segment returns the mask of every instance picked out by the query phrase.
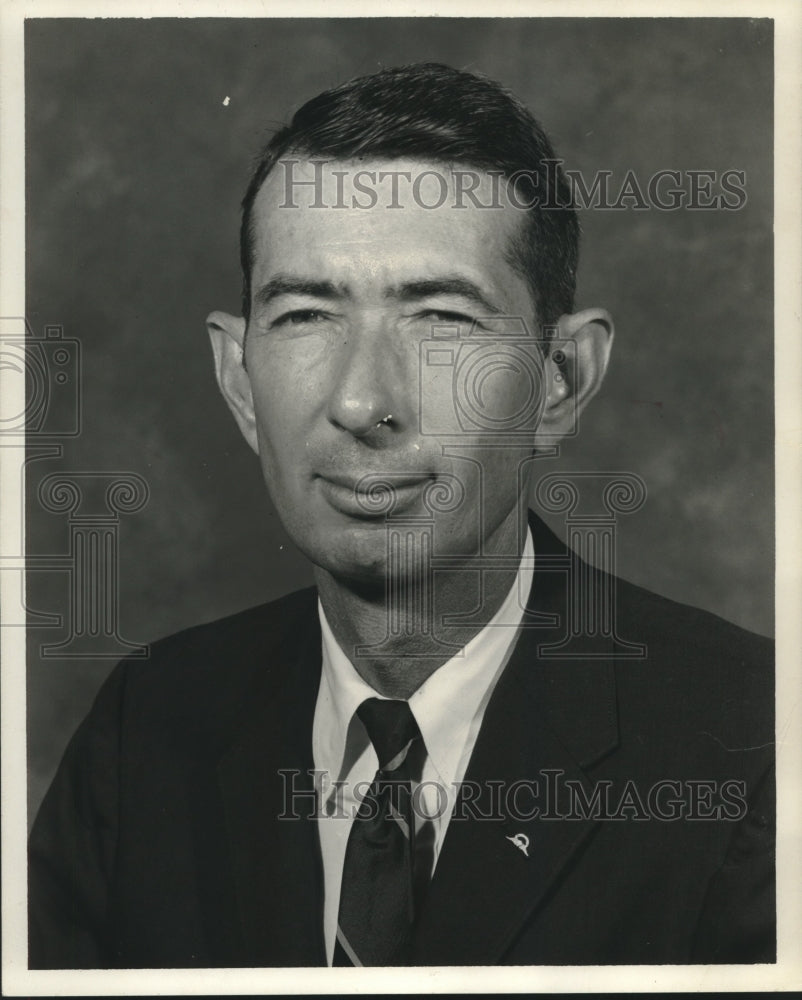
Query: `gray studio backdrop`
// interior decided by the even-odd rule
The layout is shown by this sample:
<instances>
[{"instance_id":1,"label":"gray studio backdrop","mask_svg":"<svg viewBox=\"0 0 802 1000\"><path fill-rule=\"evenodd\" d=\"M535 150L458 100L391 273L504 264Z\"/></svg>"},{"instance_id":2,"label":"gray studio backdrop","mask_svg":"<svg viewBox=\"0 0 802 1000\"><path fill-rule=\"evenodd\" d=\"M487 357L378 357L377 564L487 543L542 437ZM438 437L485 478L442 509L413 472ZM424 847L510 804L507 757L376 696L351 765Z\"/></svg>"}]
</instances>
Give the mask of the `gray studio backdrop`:
<instances>
[{"instance_id":1,"label":"gray studio backdrop","mask_svg":"<svg viewBox=\"0 0 802 1000\"><path fill-rule=\"evenodd\" d=\"M114 660L42 654L41 647L69 639L70 552L76 525L66 506L43 506L38 489L48 475L82 473L89 520L102 510L107 473L135 473L148 485L148 502L137 512L116 514L120 581L117 631L129 642L144 642L283 594L311 582L311 572L287 539L265 495L256 459L244 443L216 389L203 320L210 309L239 310L238 207L253 156L273 128L316 92L354 75L408 62L434 60L483 72L506 83L539 115L567 164L589 178L600 169L647 179L660 170L745 171L747 202L739 211L585 210L578 304L607 306L617 321L617 341L606 387L587 412L580 436L564 445L560 469L635 472L648 484L648 503L618 525L618 570L625 578L768 635L773 630L772 25L766 20L401 19L397 20L30 20L26 30L27 316L36 337L52 324L80 346L80 434L62 440L61 457L31 458L28 467L28 550L45 561L29 578L29 608L64 617L62 628L31 628L28 715L32 814L68 740ZM53 390L45 433L70 422L71 401Z\"/></svg>"}]
</instances>

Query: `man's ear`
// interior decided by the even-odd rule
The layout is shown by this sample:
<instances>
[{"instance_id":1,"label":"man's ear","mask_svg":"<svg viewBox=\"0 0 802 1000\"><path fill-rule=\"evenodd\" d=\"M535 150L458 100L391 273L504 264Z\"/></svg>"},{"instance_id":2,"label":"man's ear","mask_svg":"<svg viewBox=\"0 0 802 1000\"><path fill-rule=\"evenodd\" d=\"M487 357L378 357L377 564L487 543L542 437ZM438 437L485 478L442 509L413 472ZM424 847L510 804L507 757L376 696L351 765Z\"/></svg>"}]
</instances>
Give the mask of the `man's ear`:
<instances>
[{"instance_id":1,"label":"man's ear","mask_svg":"<svg viewBox=\"0 0 802 1000\"><path fill-rule=\"evenodd\" d=\"M545 367L548 388L545 406L538 434L549 436L563 437L573 429L581 411L599 389L607 369L614 335L613 321L605 310L594 308L562 316Z\"/></svg>"},{"instance_id":2,"label":"man's ear","mask_svg":"<svg viewBox=\"0 0 802 1000\"><path fill-rule=\"evenodd\" d=\"M206 324L211 342L218 385L243 435L253 450L258 454L258 446L252 394L249 376L244 366L244 346L246 326L246 320L215 310L207 317Z\"/></svg>"}]
</instances>

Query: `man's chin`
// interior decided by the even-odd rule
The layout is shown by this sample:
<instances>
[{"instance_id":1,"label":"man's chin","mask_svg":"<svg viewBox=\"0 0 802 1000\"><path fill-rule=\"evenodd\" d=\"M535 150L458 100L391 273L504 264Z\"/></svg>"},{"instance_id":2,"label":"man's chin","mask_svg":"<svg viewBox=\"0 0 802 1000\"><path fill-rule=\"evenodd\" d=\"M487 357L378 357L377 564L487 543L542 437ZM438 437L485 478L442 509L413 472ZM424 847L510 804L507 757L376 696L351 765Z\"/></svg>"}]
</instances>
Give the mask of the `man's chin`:
<instances>
[{"instance_id":1,"label":"man's chin","mask_svg":"<svg viewBox=\"0 0 802 1000\"><path fill-rule=\"evenodd\" d=\"M300 539L296 543L318 570L324 571L332 577L345 583L378 588L383 594L388 573L388 540L386 523L382 521L350 521L344 518L345 523L333 524L329 533L316 532L317 537Z\"/></svg>"}]
</instances>

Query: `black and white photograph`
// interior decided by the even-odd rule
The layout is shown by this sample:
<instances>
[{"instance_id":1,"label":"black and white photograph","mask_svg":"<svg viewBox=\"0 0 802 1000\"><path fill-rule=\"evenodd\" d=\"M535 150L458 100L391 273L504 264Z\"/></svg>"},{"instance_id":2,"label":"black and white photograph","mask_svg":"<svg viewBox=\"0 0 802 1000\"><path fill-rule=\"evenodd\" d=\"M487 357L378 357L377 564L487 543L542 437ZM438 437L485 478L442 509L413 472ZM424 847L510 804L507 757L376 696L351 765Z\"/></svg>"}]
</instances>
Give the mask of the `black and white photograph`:
<instances>
[{"instance_id":1,"label":"black and white photograph","mask_svg":"<svg viewBox=\"0 0 802 1000\"><path fill-rule=\"evenodd\" d=\"M799 987L799 847L799 277L799 177L789 186L782 139L799 151L799 119L781 101L789 52L802 38L799 13L779 2L760 16L729 3L703 17L658 6L635 17L536 9L341 10L174 10L99 14L35 3L14 21L15 86L4 86L3 207L17 181L21 206L5 227L2 307L3 611L4 838L4 993L139 992L263 992L417 991L786 988Z\"/></svg>"}]
</instances>

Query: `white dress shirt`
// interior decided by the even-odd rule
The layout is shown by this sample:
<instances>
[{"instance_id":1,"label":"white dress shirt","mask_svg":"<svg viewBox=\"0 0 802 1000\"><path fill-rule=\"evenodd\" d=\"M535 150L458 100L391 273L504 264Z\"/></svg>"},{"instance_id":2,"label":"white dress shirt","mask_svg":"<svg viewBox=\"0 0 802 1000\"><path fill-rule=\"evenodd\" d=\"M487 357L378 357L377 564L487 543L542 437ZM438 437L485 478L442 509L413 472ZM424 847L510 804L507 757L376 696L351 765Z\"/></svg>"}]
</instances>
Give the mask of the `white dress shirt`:
<instances>
[{"instance_id":1,"label":"white dress shirt","mask_svg":"<svg viewBox=\"0 0 802 1000\"><path fill-rule=\"evenodd\" d=\"M461 651L437 669L407 700L424 740L426 756L421 777L418 826L430 818L434 827L434 866L441 850L459 786L464 777L490 697L512 651L524 613L534 573L534 547L529 531L515 582L492 620ZM332 964L345 853L352 820L378 769L377 755L355 711L366 698L383 697L362 679L337 642L319 602L319 614L322 632L322 672L313 725L313 754L320 805L318 825L324 874L324 930L328 965Z\"/></svg>"}]
</instances>

